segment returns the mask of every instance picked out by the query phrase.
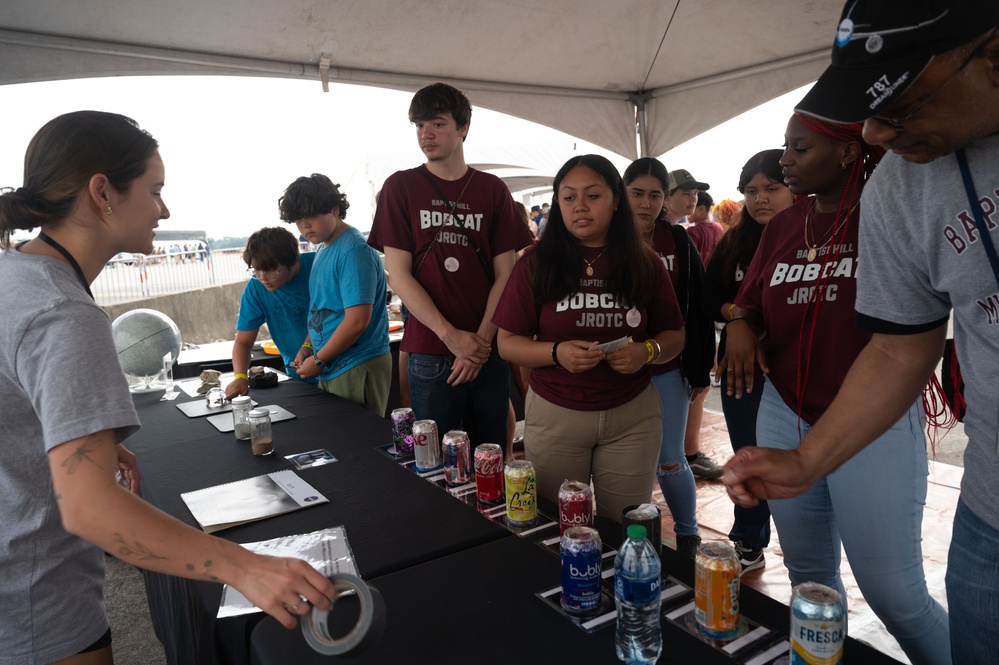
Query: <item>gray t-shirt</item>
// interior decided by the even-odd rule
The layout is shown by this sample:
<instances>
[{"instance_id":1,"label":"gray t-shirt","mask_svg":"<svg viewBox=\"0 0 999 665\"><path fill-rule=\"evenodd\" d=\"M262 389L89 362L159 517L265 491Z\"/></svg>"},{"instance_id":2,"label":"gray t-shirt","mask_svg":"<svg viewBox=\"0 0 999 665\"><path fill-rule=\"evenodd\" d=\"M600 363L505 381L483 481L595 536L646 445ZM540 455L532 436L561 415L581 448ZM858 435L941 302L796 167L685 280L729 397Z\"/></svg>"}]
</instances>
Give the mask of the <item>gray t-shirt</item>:
<instances>
[{"instance_id":1,"label":"gray t-shirt","mask_svg":"<svg viewBox=\"0 0 999 665\"><path fill-rule=\"evenodd\" d=\"M0 665L23 665L48 662L72 655L96 641L108 628L103 599L103 551L63 529L54 493L47 452L60 444L104 430L115 429L118 442L138 429L139 424L114 347L108 317L87 294L72 268L54 259L23 254L13 249L0 253L0 451L0 634Z\"/></svg>"},{"instance_id":2,"label":"gray t-shirt","mask_svg":"<svg viewBox=\"0 0 999 665\"><path fill-rule=\"evenodd\" d=\"M954 336L965 386L964 396L968 406L964 421L968 441L961 497L977 516L999 530L999 457L997 435L999 416L999 293L993 273L979 237L955 155L945 155L926 165L911 164L891 153L883 159L863 194L859 247L860 258L856 306L862 325L878 332L899 332L946 320L952 308L954 313ZM999 247L999 193L999 136L991 136L965 148L976 191L983 204L993 243Z\"/></svg>"}]
</instances>

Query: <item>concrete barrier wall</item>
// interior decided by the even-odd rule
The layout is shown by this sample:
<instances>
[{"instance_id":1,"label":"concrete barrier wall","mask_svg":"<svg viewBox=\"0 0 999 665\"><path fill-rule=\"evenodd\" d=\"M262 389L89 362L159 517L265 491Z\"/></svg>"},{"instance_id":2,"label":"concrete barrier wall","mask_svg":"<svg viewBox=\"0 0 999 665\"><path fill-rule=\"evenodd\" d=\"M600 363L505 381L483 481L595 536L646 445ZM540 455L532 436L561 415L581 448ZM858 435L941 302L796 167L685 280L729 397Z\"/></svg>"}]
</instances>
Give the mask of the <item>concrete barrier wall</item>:
<instances>
[{"instance_id":1,"label":"concrete barrier wall","mask_svg":"<svg viewBox=\"0 0 999 665\"><path fill-rule=\"evenodd\" d=\"M135 309L144 308L160 311L174 321L180 329L183 341L187 343L204 344L220 341L231 341L235 335L235 327L240 300L245 282L230 284L199 289L124 303L102 306L112 320L124 313ZM262 330L261 338L265 336Z\"/></svg>"}]
</instances>

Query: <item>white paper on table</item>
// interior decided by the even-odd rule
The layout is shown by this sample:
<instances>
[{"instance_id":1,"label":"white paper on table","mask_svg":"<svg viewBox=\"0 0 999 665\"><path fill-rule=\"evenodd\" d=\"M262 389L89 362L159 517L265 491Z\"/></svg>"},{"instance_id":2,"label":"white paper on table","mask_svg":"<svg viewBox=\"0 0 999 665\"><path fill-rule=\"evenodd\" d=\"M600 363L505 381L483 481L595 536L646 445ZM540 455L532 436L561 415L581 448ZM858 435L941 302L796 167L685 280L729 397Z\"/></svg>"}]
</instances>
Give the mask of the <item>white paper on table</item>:
<instances>
[{"instance_id":1,"label":"white paper on table","mask_svg":"<svg viewBox=\"0 0 999 665\"><path fill-rule=\"evenodd\" d=\"M199 397L198 390L202 383L201 378L195 377L174 382L177 387L190 397ZM277 374L279 383L293 378L283 372L276 370L272 367L264 366L265 371ZM234 379L234 372L226 372L221 374L220 379L220 385L223 389Z\"/></svg>"},{"instance_id":2,"label":"white paper on table","mask_svg":"<svg viewBox=\"0 0 999 665\"><path fill-rule=\"evenodd\" d=\"M625 347L630 341L630 337L625 336L618 339L588 347L588 350L598 350L602 351L606 354L612 353Z\"/></svg>"},{"instance_id":3,"label":"white paper on table","mask_svg":"<svg viewBox=\"0 0 999 665\"><path fill-rule=\"evenodd\" d=\"M286 536L259 542L240 545L254 553L282 557L292 557L304 559L317 570L328 577L336 573L345 573L358 576L355 562L343 526L338 526L306 534ZM242 593L225 584L217 617L222 618L242 615L261 611L252 604Z\"/></svg>"}]
</instances>

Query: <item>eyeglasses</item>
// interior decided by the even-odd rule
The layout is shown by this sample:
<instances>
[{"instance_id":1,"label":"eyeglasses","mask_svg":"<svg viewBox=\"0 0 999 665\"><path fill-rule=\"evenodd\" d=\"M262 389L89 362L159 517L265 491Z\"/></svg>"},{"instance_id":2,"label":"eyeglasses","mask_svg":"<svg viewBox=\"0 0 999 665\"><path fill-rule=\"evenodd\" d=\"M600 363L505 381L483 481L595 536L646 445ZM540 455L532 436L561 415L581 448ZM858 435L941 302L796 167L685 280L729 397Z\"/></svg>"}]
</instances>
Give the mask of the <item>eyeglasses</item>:
<instances>
[{"instance_id":1,"label":"eyeglasses","mask_svg":"<svg viewBox=\"0 0 999 665\"><path fill-rule=\"evenodd\" d=\"M263 270L250 267L248 270L249 275L258 279L268 278L269 279L274 279L281 275L285 270L285 266L280 266L276 269L272 270Z\"/></svg>"},{"instance_id":2,"label":"eyeglasses","mask_svg":"<svg viewBox=\"0 0 999 665\"><path fill-rule=\"evenodd\" d=\"M985 36L983 40L967 55L953 74L949 77L912 110L901 118L892 118L876 115L870 118L890 127L897 132L905 131L905 124L926 107L930 101L953 81L982 51L996 32L997 28L992 28Z\"/></svg>"}]
</instances>

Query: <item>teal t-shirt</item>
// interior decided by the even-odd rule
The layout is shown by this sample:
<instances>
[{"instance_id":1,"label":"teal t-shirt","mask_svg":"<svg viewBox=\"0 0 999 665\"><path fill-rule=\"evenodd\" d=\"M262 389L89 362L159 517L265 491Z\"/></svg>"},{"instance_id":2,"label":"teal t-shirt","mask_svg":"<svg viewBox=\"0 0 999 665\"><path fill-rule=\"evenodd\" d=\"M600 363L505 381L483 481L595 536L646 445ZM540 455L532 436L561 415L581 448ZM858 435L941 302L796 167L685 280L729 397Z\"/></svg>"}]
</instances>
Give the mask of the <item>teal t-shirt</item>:
<instances>
[{"instance_id":1,"label":"teal t-shirt","mask_svg":"<svg viewBox=\"0 0 999 665\"><path fill-rule=\"evenodd\" d=\"M299 272L293 279L272 293L257 279L250 279L243 292L236 327L237 331L254 331L265 323L286 365L290 364L296 357L308 332L308 324L310 300L309 283L317 253L308 252L301 255ZM308 379L308 383L317 383L318 379ZM289 370L289 374L296 378L297 374Z\"/></svg>"},{"instance_id":2,"label":"teal t-shirt","mask_svg":"<svg viewBox=\"0 0 999 665\"><path fill-rule=\"evenodd\" d=\"M309 336L314 349L318 350L327 343L343 320L347 308L360 305L372 305L372 314L368 325L352 346L334 358L328 369L318 377L322 380L330 380L372 358L389 353L388 322L386 303L387 288L384 268L377 252L367 245L361 233L353 228L348 228L329 245L318 250L310 279L311 304L308 322Z\"/></svg>"}]
</instances>

